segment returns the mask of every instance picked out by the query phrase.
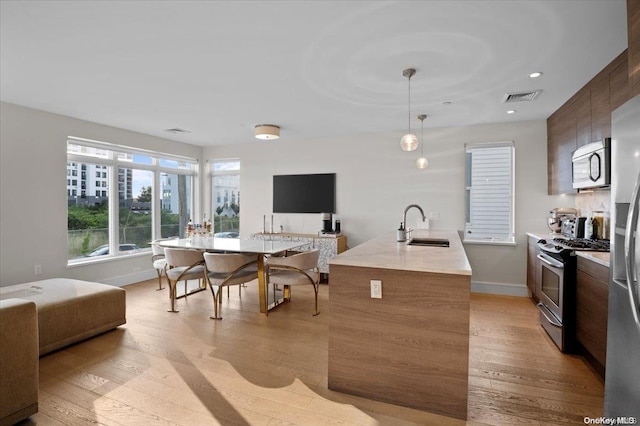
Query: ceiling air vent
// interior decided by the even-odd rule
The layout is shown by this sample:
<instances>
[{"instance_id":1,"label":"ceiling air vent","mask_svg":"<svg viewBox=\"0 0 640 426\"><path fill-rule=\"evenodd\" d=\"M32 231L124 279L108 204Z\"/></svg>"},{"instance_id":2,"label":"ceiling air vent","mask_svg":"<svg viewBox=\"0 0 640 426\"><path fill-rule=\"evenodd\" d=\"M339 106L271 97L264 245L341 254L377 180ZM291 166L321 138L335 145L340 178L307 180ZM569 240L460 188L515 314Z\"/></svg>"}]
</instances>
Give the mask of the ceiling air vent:
<instances>
[{"instance_id":1,"label":"ceiling air vent","mask_svg":"<svg viewBox=\"0 0 640 426\"><path fill-rule=\"evenodd\" d=\"M503 103L508 103L526 101L533 101L539 94L542 90L538 90L534 91L514 93L506 93L503 99Z\"/></svg>"},{"instance_id":2,"label":"ceiling air vent","mask_svg":"<svg viewBox=\"0 0 640 426\"><path fill-rule=\"evenodd\" d=\"M166 132L175 133L173 134L182 133L191 133L191 131L189 130L178 128L177 127L175 128L165 129Z\"/></svg>"}]
</instances>

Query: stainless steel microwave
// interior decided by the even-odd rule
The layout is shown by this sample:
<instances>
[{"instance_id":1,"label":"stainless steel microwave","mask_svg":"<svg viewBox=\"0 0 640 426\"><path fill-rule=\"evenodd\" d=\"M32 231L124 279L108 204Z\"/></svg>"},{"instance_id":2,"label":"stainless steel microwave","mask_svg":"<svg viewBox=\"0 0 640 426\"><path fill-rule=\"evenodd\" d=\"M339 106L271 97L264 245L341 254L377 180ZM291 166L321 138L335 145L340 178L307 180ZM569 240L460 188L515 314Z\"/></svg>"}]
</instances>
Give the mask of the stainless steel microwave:
<instances>
[{"instance_id":1,"label":"stainless steel microwave","mask_svg":"<svg viewBox=\"0 0 640 426\"><path fill-rule=\"evenodd\" d=\"M606 139L585 145L575 150L572 156L572 180L574 189L591 189L609 187L610 183L610 152L611 138Z\"/></svg>"}]
</instances>

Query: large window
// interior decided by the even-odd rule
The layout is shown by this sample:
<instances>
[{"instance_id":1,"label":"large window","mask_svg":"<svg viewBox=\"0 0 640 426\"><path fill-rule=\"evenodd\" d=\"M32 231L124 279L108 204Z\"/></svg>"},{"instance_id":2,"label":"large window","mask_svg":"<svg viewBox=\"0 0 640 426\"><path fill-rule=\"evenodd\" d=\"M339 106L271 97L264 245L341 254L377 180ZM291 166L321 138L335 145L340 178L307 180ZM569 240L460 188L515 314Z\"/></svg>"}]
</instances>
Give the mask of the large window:
<instances>
[{"instance_id":1,"label":"large window","mask_svg":"<svg viewBox=\"0 0 640 426\"><path fill-rule=\"evenodd\" d=\"M505 142L474 144L466 144L466 224L464 238L464 242L505 244L514 244L515 240L514 209L514 165L515 149L513 141Z\"/></svg>"},{"instance_id":2,"label":"large window","mask_svg":"<svg viewBox=\"0 0 640 426\"><path fill-rule=\"evenodd\" d=\"M156 238L172 236L183 236L185 227L193 211L192 185L198 169L196 159L181 158L160 153L147 152L127 147L99 142L70 138L67 143L67 176L81 176L77 179L67 179L68 225L68 258L70 264L79 263L92 259L114 257L120 255L140 252L149 248L149 242ZM175 188L170 182L176 182Z\"/></svg>"},{"instance_id":3,"label":"large window","mask_svg":"<svg viewBox=\"0 0 640 426\"><path fill-rule=\"evenodd\" d=\"M226 235L234 235L240 232L239 224L240 218L240 160L217 160L211 163L213 214L214 233L226 232Z\"/></svg>"}]
</instances>

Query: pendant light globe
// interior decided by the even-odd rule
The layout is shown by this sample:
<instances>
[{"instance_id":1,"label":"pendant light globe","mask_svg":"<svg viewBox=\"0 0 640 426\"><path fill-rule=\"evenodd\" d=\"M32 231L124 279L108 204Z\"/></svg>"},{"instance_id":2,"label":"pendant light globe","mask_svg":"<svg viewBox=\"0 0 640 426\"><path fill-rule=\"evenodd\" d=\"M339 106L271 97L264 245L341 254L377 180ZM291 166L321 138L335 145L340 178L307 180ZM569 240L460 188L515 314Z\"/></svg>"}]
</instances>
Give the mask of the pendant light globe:
<instances>
[{"instance_id":1,"label":"pendant light globe","mask_svg":"<svg viewBox=\"0 0 640 426\"><path fill-rule=\"evenodd\" d=\"M401 147L403 151L413 151L417 149L418 145L418 139L414 134L408 133L403 136L401 140Z\"/></svg>"},{"instance_id":2,"label":"pendant light globe","mask_svg":"<svg viewBox=\"0 0 640 426\"><path fill-rule=\"evenodd\" d=\"M428 159L427 158L423 156L424 157L421 157L416 160L416 164L418 169L425 169L428 167L429 163Z\"/></svg>"}]
</instances>

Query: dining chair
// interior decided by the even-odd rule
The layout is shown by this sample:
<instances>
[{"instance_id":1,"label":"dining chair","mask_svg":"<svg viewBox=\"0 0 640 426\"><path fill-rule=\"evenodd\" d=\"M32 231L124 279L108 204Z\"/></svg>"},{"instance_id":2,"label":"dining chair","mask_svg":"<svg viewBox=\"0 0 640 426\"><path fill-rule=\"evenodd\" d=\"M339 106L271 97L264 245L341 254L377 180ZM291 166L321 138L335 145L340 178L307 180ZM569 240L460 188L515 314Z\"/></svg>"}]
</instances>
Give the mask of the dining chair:
<instances>
[{"instance_id":1,"label":"dining chair","mask_svg":"<svg viewBox=\"0 0 640 426\"><path fill-rule=\"evenodd\" d=\"M214 315L209 318L219 320L223 318L219 315L219 306L221 303L221 293L223 286L228 288L233 285L238 285L241 293L241 285L258 278L257 265L257 259L256 255L250 255L235 253L230 254L222 253L204 253L205 269L205 275L212 293L214 308Z\"/></svg>"},{"instance_id":2,"label":"dining chair","mask_svg":"<svg viewBox=\"0 0 640 426\"><path fill-rule=\"evenodd\" d=\"M158 291L165 289L162 285L162 276L166 275L167 263L165 256L164 247L160 246L158 242L162 240L155 240L151 242L152 254L151 260L154 268L156 270L158 277L158 283L159 287L155 290Z\"/></svg>"},{"instance_id":3,"label":"dining chair","mask_svg":"<svg viewBox=\"0 0 640 426\"><path fill-rule=\"evenodd\" d=\"M189 249L173 248L165 248L164 250L167 263L166 275L169 286L170 297L171 301L171 308L168 312L178 312L175 308L175 302L177 298L176 292L177 282L185 280L185 293L183 297L187 297L187 281L191 279L196 279L202 282L205 277L204 272L205 272L203 255L201 251Z\"/></svg>"},{"instance_id":4,"label":"dining chair","mask_svg":"<svg viewBox=\"0 0 640 426\"><path fill-rule=\"evenodd\" d=\"M284 286L284 297L286 301L291 301L291 292L290 287L297 285L312 285L315 295L315 309L313 315L315 316L319 314L318 307L318 295L320 272L319 274L318 263L320 253L318 248L301 252L289 256L268 258L265 263L267 268L267 290L270 283L272 285L275 299L275 286L280 285Z\"/></svg>"}]
</instances>

